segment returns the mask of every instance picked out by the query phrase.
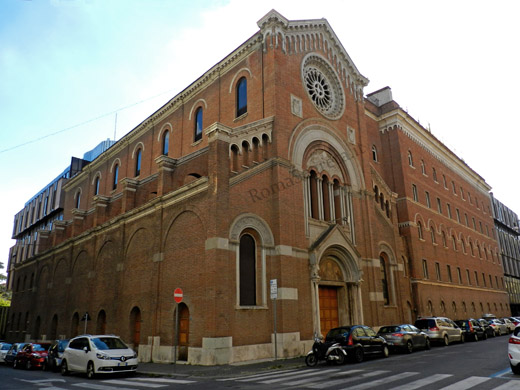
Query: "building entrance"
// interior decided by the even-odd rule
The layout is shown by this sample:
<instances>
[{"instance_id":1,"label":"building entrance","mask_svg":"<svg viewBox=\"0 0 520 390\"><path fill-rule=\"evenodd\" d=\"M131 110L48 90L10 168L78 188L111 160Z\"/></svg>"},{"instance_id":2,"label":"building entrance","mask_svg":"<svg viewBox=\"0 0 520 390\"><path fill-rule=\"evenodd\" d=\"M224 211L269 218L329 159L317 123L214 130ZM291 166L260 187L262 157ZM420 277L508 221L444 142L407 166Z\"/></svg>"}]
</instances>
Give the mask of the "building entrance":
<instances>
[{"instance_id":1,"label":"building entrance","mask_svg":"<svg viewBox=\"0 0 520 390\"><path fill-rule=\"evenodd\" d=\"M320 319L320 327L322 335L326 336L327 332L331 329L339 326L338 297L338 288L329 286L319 286L319 297Z\"/></svg>"}]
</instances>

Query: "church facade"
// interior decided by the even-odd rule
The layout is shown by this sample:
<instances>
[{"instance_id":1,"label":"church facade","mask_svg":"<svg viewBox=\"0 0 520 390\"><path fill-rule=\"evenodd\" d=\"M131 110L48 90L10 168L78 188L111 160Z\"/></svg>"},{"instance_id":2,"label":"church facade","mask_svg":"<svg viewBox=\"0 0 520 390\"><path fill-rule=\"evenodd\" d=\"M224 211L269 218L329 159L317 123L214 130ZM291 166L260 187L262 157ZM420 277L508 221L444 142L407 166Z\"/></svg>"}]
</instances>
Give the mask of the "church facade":
<instances>
[{"instance_id":1,"label":"church facade","mask_svg":"<svg viewBox=\"0 0 520 390\"><path fill-rule=\"evenodd\" d=\"M168 362L178 359L204 366L273 357L276 343L279 357L300 356L309 349L315 335L340 325L361 323L373 326L413 322L420 315L443 315L460 318L481 316L481 312L510 313L490 210L489 187L484 180L397 105L388 87L367 96L363 94L369 80L360 73L326 20L289 21L274 10L259 20L257 33L75 175L62 182L59 208L63 215L49 230L40 230L31 255L22 257L22 241L10 252L9 275L13 298L7 334L10 339L52 339L85 333L116 333L138 350L140 361ZM29 212L23 209L15 221L15 237L28 228L21 221ZM177 305L172 291L181 287L184 299ZM276 305L269 286L276 280Z\"/></svg>"}]
</instances>

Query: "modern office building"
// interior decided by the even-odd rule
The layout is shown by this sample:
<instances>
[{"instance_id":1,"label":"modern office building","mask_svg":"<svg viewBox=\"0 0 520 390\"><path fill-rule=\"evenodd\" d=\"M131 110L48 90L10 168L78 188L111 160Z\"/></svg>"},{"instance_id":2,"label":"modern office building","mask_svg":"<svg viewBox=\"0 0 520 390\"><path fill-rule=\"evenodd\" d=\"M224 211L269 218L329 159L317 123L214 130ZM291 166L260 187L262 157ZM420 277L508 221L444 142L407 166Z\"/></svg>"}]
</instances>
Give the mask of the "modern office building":
<instances>
[{"instance_id":1,"label":"modern office building","mask_svg":"<svg viewBox=\"0 0 520 390\"><path fill-rule=\"evenodd\" d=\"M500 255L504 270L506 289L508 293L512 315L516 316L520 315L520 236L518 215L498 200L491 193L493 205L493 213L500 251Z\"/></svg>"}]
</instances>

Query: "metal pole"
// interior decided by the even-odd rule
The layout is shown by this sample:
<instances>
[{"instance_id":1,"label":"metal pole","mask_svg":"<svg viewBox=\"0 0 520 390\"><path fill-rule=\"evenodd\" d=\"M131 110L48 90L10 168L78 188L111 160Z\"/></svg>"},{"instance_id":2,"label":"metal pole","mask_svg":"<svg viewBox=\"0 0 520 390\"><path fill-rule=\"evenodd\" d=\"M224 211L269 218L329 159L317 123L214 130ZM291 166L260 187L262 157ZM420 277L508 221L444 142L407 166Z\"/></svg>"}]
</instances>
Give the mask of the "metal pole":
<instances>
[{"instance_id":1,"label":"metal pole","mask_svg":"<svg viewBox=\"0 0 520 390\"><path fill-rule=\"evenodd\" d=\"M179 306L180 305L176 304L175 317L175 331L174 350L174 359L173 363L176 364L177 356L177 348L178 338L178 334L179 328L178 330L179 318L179 309L178 311Z\"/></svg>"},{"instance_id":2,"label":"metal pole","mask_svg":"<svg viewBox=\"0 0 520 390\"><path fill-rule=\"evenodd\" d=\"M277 299L275 297L273 301L274 309L274 334L275 352L275 360L277 360L277 316L276 303Z\"/></svg>"}]
</instances>

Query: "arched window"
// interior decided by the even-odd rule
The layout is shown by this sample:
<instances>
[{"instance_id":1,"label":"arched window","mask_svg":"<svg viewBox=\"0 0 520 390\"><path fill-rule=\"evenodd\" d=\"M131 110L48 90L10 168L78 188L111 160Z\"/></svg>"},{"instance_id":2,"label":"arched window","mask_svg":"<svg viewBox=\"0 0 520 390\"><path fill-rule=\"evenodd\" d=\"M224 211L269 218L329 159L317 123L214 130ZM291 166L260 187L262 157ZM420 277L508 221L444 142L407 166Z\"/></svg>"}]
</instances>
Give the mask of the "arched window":
<instances>
[{"instance_id":1,"label":"arched window","mask_svg":"<svg viewBox=\"0 0 520 390\"><path fill-rule=\"evenodd\" d=\"M117 187L118 182L119 164L116 164L114 168L113 181L113 189L114 191Z\"/></svg>"},{"instance_id":2,"label":"arched window","mask_svg":"<svg viewBox=\"0 0 520 390\"><path fill-rule=\"evenodd\" d=\"M417 224L419 239L423 239L423 235L422 224L419 220L417 223Z\"/></svg>"},{"instance_id":3,"label":"arched window","mask_svg":"<svg viewBox=\"0 0 520 390\"><path fill-rule=\"evenodd\" d=\"M453 234L452 236L452 240L453 248L455 250L457 250L456 238Z\"/></svg>"},{"instance_id":4,"label":"arched window","mask_svg":"<svg viewBox=\"0 0 520 390\"><path fill-rule=\"evenodd\" d=\"M169 131L165 131L163 136L162 153L163 155L168 156L169 144Z\"/></svg>"},{"instance_id":5,"label":"arched window","mask_svg":"<svg viewBox=\"0 0 520 390\"><path fill-rule=\"evenodd\" d=\"M437 181L437 176L436 169L434 168L432 168L432 173L433 179L436 183Z\"/></svg>"},{"instance_id":6,"label":"arched window","mask_svg":"<svg viewBox=\"0 0 520 390\"><path fill-rule=\"evenodd\" d=\"M203 120L203 116L202 107L200 107L196 110L195 114L195 118L194 137L194 142L201 140L202 138Z\"/></svg>"},{"instance_id":7,"label":"arched window","mask_svg":"<svg viewBox=\"0 0 520 390\"><path fill-rule=\"evenodd\" d=\"M436 244L436 239L434 227L432 227L434 226L430 227L431 239L433 244Z\"/></svg>"},{"instance_id":8,"label":"arched window","mask_svg":"<svg viewBox=\"0 0 520 390\"><path fill-rule=\"evenodd\" d=\"M137 151L136 156L135 171L135 175L136 177L140 175L141 171L142 150L140 147Z\"/></svg>"},{"instance_id":9,"label":"arched window","mask_svg":"<svg viewBox=\"0 0 520 390\"><path fill-rule=\"evenodd\" d=\"M311 171L310 174L310 187L311 213L311 217L315 219L319 219L318 198L317 179L317 175L315 171Z\"/></svg>"},{"instance_id":10,"label":"arched window","mask_svg":"<svg viewBox=\"0 0 520 390\"><path fill-rule=\"evenodd\" d=\"M409 166L413 167L413 159L412 154L409 150L408 153L408 160Z\"/></svg>"},{"instance_id":11,"label":"arched window","mask_svg":"<svg viewBox=\"0 0 520 390\"><path fill-rule=\"evenodd\" d=\"M323 176L322 183L321 181L322 187L323 201L323 205L324 217L325 221L329 222L331 221L330 204L330 200L329 181L327 176Z\"/></svg>"},{"instance_id":12,"label":"arched window","mask_svg":"<svg viewBox=\"0 0 520 390\"><path fill-rule=\"evenodd\" d=\"M239 254L240 258L239 265L239 286L240 296L239 301L241 306L251 306L256 305L256 247L255 242L252 236L248 234L244 234L240 239L240 247Z\"/></svg>"},{"instance_id":13,"label":"arched window","mask_svg":"<svg viewBox=\"0 0 520 390\"><path fill-rule=\"evenodd\" d=\"M246 113L247 111L247 81L245 77L242 77L238 82L236 88L236 116L238 117Z\"/></svg>"},{"instance_id":14,"label":"arched window","mask_svg":"<svg viewBox=\"0 0 520 390\"><path fill-rule=\"evenodd\" d=\"M423 175L426 175L426 168L425 164L423 160L421 160L421 170Z\"/></svg>"},{"instance_id":15,"label":"arched window","mask_svg":"<svg viewBox=\"0 0 520 390\"><path fill-rule=\"evenodd\" d=\"M99 176L98 175L95 179L94 191L94 195L98 195L99 194L100 180Z\"/></svg>"},{"instance_id":16,"label":"arched window","mask_svg":"<svg viewBox=\"0 0 520 390\"><path fill-rule=\"evenodd\" d=\"M76 201L75 208L78 209L80 208L81 192L79 189L76 194Z\"/></svg>"},{"instance_id":17,"label":"arched window","mask_svg":"<svg viewBox=\"0 0 520 390\"><path fill-rule=\"evenodd\" d=\"M442 243L445 248L447 247L447 242L446 235L444 231L442 231Z\"/></svg>"},{"instance_id":18,"label":"arched window","mask_svg":"<svg viewBox=\"0 0 520 390\"><path fill-rule=\"evenodd\" d=\"M388 305L390 301L389 300L388 280L387 277L386 264L384 256L380 256L380 270L381 274L382 288L384 303L386 305Z\"/></svg>"},{"instance_id":19,"label":"arched window","mask_svg":"<svg viewBox=\"0 0 520 390\"><path fill-rule=\"evenodd\" d=\"M378 162L378 160L377 149L375 145L372 145L372 157L374 162Z\"/></svg>"}]
</instances>

